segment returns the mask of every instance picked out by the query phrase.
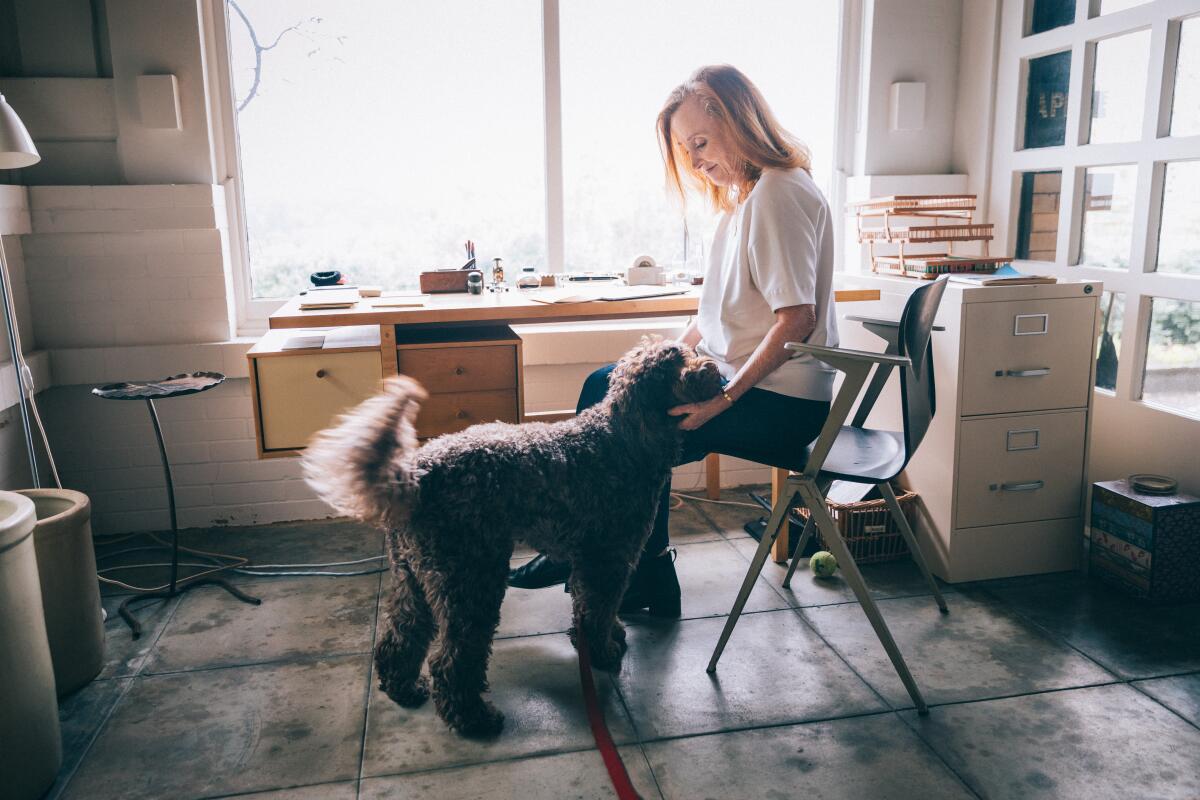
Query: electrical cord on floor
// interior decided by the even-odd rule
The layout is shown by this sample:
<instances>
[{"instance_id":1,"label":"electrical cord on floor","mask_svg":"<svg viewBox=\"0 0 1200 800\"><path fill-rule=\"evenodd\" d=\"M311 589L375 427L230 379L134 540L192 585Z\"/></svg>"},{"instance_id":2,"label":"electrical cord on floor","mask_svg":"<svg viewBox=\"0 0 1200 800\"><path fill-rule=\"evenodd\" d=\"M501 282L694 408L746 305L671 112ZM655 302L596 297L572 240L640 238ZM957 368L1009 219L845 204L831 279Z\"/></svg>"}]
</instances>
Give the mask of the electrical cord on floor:
<instances>
[{"instance_id":1,"label":"electrical cord on floor","mask_svg":"<svg viewBox=\"0 0 1200 800\"><path fill-rule=\"evenodd\" d=\"M218 572L225 571L258 577L350 577L376 574L387 571L387 565L365 570L332 571L327 568L349 566L385 559L385 554L348 561L305 564L274 564L260 565L252 564L246 558L220 553L215 553L180 545L179 552L206 559L203 563L180 561L178 567L206 568L199 572L184 576L182 580L190 580ZM142 568L171 567L171 562L159 563L144 563L97 568L98 579L105 583L138 592L163 591L169 584L156 587L138 587L110 577L104 574L117 571ZM106 544L115 544L142 535L147 535L156 545L131 547L97 555L97 562L134 552L170 550L173 545L154 534L129 534Z\"/></svg>"}]
</instances>

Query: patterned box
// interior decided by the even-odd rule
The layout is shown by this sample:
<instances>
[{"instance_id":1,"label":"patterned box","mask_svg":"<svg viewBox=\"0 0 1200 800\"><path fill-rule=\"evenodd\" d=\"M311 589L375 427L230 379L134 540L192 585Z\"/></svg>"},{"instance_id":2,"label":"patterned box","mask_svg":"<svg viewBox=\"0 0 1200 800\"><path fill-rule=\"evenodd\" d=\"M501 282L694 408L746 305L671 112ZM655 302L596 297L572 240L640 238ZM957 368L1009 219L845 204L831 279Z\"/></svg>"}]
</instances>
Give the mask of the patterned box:
<instances>
[{"instance_id":1,"label":"patterned box","mask_svg":"<svg viewBox=\"0 0 1200 800\"><path fill-rule=\"evenodd\" d=\"M1142 494L1133 489L1126 480L1094 483L1091 510L1090 573L1097 578L1117 586L1138 597L1167 601L1182 601L1200 599L1200 498L1179 494L1167 496Z\"/></svg>"}]
</instances>

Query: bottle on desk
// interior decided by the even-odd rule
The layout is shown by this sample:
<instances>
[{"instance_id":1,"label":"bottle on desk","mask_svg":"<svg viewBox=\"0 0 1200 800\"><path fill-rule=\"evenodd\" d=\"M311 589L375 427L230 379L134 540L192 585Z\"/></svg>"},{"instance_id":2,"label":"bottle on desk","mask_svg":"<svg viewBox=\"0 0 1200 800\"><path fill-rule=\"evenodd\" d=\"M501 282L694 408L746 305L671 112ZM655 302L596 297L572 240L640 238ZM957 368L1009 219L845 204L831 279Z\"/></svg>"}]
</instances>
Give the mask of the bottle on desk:
<instances>
[{"instance_id":1,"label":"bottle on desk","mask_svg":"<svg viewBox=\"0 0 1200 800\"><path fill-rule=\"evenodd\" d=\"M497 287L504 285L504 270L502 264L502 260L499 256L493 259L492 272L492 284Z\"/></svg>"}]
</instances>

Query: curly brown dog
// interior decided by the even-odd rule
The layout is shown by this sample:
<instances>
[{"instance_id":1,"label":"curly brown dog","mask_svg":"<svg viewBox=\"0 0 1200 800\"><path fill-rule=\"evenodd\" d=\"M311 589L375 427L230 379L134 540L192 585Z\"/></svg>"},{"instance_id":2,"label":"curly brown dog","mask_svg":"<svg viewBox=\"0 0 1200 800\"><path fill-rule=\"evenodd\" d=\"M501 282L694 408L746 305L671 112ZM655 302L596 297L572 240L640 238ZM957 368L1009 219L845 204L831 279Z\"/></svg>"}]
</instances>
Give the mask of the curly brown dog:
<instances>
[{"instance_id":1,"label":"curly brown dog","mask_svg":"<svg viewBox=\"0 0 1200 800\"><path fill-rule=\"evenodd\" d=\"M661 490L680 454L682 435L667 408L714 397L722 388L716 364L678 343L644 342L624 356L614 370L605 400L571 419L554 423L482 424L417 445L413 421L426 392L405 376L388 380L384 393L366 401L313 440L304 457L305 478L324 500L342 512L386 528L394 583L388 610L390 622L374 652L382 689L401 706L416 707L432 693L439 716L453 729L467 736L495 736L503 727L503 715L480 695L488 689L486 673L515 541L520 540L553 558L570 562L573 603L572 643L579 627L585 631L592 663L599 669L617 670L625 650L625 633L615 614L651 528ZM429 682L420 674L428 652Z\"/></svg>"}]
</instances>

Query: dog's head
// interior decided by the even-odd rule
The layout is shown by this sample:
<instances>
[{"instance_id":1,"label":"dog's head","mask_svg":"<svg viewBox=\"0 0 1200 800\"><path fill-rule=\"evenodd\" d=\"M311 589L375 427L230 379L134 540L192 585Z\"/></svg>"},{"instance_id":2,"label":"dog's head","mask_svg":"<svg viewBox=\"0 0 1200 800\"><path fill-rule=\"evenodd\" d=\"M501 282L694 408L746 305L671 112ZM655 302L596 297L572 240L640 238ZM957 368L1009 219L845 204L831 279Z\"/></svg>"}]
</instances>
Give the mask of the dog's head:
<instances>
[{"instance_id":1,"label":"dog's head","mask_svg":"<svg viewBox=\"0 0 1200 800\"><path fill-rule=\"evenodd\" d=\"M699 355L690 347L681 343L646 338L619 360L610 378L608 396L617 411L637 411L658 416L674 406L707 400L719 394L723 385L715 361Z\"/></svg>"}]
</instances>

